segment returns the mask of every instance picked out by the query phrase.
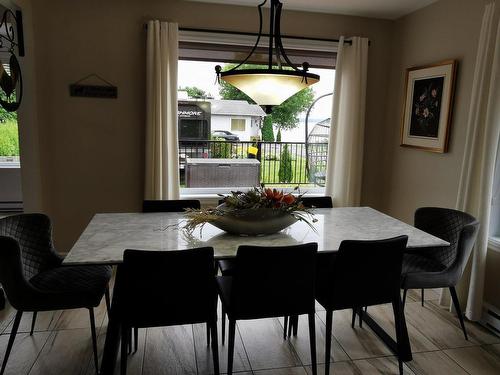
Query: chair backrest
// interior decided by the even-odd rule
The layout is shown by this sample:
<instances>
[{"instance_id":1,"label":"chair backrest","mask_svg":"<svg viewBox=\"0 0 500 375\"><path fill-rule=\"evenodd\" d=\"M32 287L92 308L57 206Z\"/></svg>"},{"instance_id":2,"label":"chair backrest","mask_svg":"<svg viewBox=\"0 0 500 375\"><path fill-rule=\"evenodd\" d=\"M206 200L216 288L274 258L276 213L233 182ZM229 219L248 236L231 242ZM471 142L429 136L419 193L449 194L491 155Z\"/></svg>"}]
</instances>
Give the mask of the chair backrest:
<instances>
[{"instance_id":1,"label":"chair backrest","mask_svg":"<svg viewBox=\"0 0 500 375\"><path fill-rule=\"evenodd\" d=\"M314 296L315 270L317 247L315 242L301 245L280 247L241 246L238 248L231 292L232 312L237 319L249 319L308 313L314 311Z\"/></svg>"},{"instance_id":2,"label":"chair backrest","mask_svg":"<svg viewBox=\"0 0 500 375\"><path fill-rule=\"evenodd\" d=\"M332 199L330 196L321 196L319 197L302 197L301 200L305 207L326 208L333 208L333 204Z\"/></svg>"},{"instance_id":3,"label":"chair backrest","mask_svg":"<svg viewBox=\"0 0 500 375\"><path fill-rule=\"evenodd\" d=\"M143 212L147 213L156 212L182 212L188 208L196 209L200 209L201 205L199 200L143 200Z\"/></svg>"},{"instance_id":4,"label":"chair backrest","mask_svg":"<svg viewBox=\"0 0 500 375\"><path fill-rule=\"evenodd\" d=\"M373 305L391 302L400 292L400 287L403 256L409 236L400 236L389 239L368 241L348 240L342 241L335 257L331 257L332 264L327 269L326 273L318 275L317 287L323 294L329 296L329 306L336 310L340 309Z\"/></svg>"},{"instance_id":5,"label":"chair backrest","mask_svg":"<svg viewBox=\"0 0 500 375\"><path fill-rule=\"evenodd\" d=\"M416 210L414 218L415 227L442 239L450 243L448 247L436 247L423 250L422 254L438 262L457 274L459 279L471 254L479 228L479 222L471 215L467 213L453 209L433 207L423 207Z\"/></svg>"},{"instance_id":6,"label":"chair backrest","mask_svg":"<svg viewBox=\"0 0 500 375\"><path fill-rule=\"evenodd\" d=\"M60 264L60 260L55 253L52 241L52 229L50 220L48 216L41 214L20 214L6 217L0 220L0 236L4 236L12 238L19 243L20 253L25 279L29 280L38 273Z\"/></svg>"},{"instance_id":7,"label":"chair backrest","mask_svg":"<svg viewBox=\"0 0 500 375\"><path fill-rule=\"evenodd\" d=\"M214 259L214 252L212 247L205 247L196 249L173 251L157 251L125 250L123 263L118 266L113 303L116 304L116 312L121 320L132 326L147 327L173 325L204 322L216 315L216 297Z\"/></svg>"}]
</instances>

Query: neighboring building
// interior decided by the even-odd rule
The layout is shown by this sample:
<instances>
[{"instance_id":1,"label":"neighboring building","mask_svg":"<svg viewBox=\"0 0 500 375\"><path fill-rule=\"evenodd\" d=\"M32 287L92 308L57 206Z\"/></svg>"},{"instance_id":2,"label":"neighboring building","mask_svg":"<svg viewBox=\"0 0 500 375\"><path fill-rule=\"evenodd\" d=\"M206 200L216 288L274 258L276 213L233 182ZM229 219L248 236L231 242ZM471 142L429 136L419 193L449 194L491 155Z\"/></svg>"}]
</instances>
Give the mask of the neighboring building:
<instances>
[{"instance_id":1,"label":"neighboring building","mask_svg":"<svg viewBox=\"0 0 500 375\"><path fill-rule=\"evenodd\" d=\"M227 130L237 135L241 141L250 141L252 137L259 137L261 124L266 114L261 107L255 104L250 104L246 101L242 100L219 100L211 99L207 101L211 103L211 131L220 130Z\"/></svg>"}]
</instances>

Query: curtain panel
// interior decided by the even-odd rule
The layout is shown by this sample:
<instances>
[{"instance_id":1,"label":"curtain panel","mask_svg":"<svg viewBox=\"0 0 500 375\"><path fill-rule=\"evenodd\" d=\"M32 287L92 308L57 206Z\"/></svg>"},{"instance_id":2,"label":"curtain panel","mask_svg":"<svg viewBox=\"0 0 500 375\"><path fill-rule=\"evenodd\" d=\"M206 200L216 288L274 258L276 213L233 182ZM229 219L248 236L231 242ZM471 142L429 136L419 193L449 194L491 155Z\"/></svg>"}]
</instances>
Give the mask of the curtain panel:
<instances>
[{"instance_id":1,"label":"curtain panel","mask_svg":"<svg viewBox=\"0 0 500 375\"><path fill-rule=\"evenodd\" d=\"M164 199L179 199L179 176L177 118L177 76L178 54L178 23L168 23L155 20L148 22L147 39L147 72L146 95L146 132L145 199L159 200Z\"/></svg>"},{"instance_id":2,"label":"curtain panel","mask_svg":"<svg viewBox=\"0 0 500 375\"><path fill-rule=\"evenodd\" d=\"M481 320L483 300L485 269L488 241L495 162L500 134L500 25L495 18L495 3L490 3L485 6L477 53L467 128L467 135L456 207L460 210L468 212L476 217L481 225L472 258L472 265L469 286L465 278L460 285L461 295L467 295L466 317L473 321Z\"/></svg>"},{"instance_id":3,"label":"curtain panel","mask_svg":"<svg viewBox=\"0 0 500 375\"><path fill-rule=\"evenodd\" d=\"M346 45L342 36L338 44L337 61L332 111L332 122L329 139L329 145L325 194L333 197L333 202L335 207L352 206L359 206L361 197L365 117L366 89L369 40L367 38L353 37L351 45Z\"/></svg>"}]
</instances>

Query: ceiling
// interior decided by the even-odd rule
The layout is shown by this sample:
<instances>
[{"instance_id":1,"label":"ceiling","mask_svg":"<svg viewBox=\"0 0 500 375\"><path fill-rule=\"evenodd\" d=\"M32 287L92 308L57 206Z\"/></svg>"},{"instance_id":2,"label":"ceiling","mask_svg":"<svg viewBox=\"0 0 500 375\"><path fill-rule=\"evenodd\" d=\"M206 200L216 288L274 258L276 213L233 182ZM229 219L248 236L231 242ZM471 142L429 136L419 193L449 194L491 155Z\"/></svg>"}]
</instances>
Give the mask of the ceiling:
<instances>
[{"instance_id":1,"label":"ceiling","mask_svg":"<svg viewBox=\"0 0 500 375\"><path fill-rule=\"evenodd\" d=\"M417 10L437 1L438 0L310 0L306 1L302 0L281 0L283 4L284 9L289 9L305 11L348 15L387 19L393 20ZM187 0L192 1L226 4L257 7L256 6L263 1L259 0Z\"/></svg>"}]
</instances>

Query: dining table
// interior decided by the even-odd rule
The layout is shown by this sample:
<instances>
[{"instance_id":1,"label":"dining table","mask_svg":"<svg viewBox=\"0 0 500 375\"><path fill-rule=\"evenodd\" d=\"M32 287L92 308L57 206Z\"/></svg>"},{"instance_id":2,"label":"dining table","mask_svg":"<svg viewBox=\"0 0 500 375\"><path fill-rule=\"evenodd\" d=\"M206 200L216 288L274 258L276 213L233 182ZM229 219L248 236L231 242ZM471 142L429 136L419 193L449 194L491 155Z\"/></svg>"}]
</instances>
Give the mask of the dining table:
<instances>
[{"instance_id":1,"label":"dining table","mask_svg":"<svg viewBox=\"0 0 500 375\"><path fill-rule=\"evenodd\" d=\"M185 219L183 213L162 212L158 213L96 213L63 261L63 265L77 265L100 264L119 265L123 260L123 254L126 249L133 249L163 251L180 250L208 246L213 247L215 259L235 257L239 245L274 246L287 246L314 242L318 244L318 252L336 252L343 240L372 240L385 239L403 235L408 235L407 249L430 247L450 246L449 243L399 220L369 207L344 207L338 208L313 209L315 222L298 221L289 227L275 234L260 236L241 236L229 234L208 223L201 228L190 231L183 230ZM383 341L388 347L404 361L410 361L412 357L410 343L405 325L402 340L398 343L367 313L362 313L362 319ZM101 374L113 374L119 343L119 323L113 317L113 305L112 303L101 367Z\"/></svg>"}]
</instances>

